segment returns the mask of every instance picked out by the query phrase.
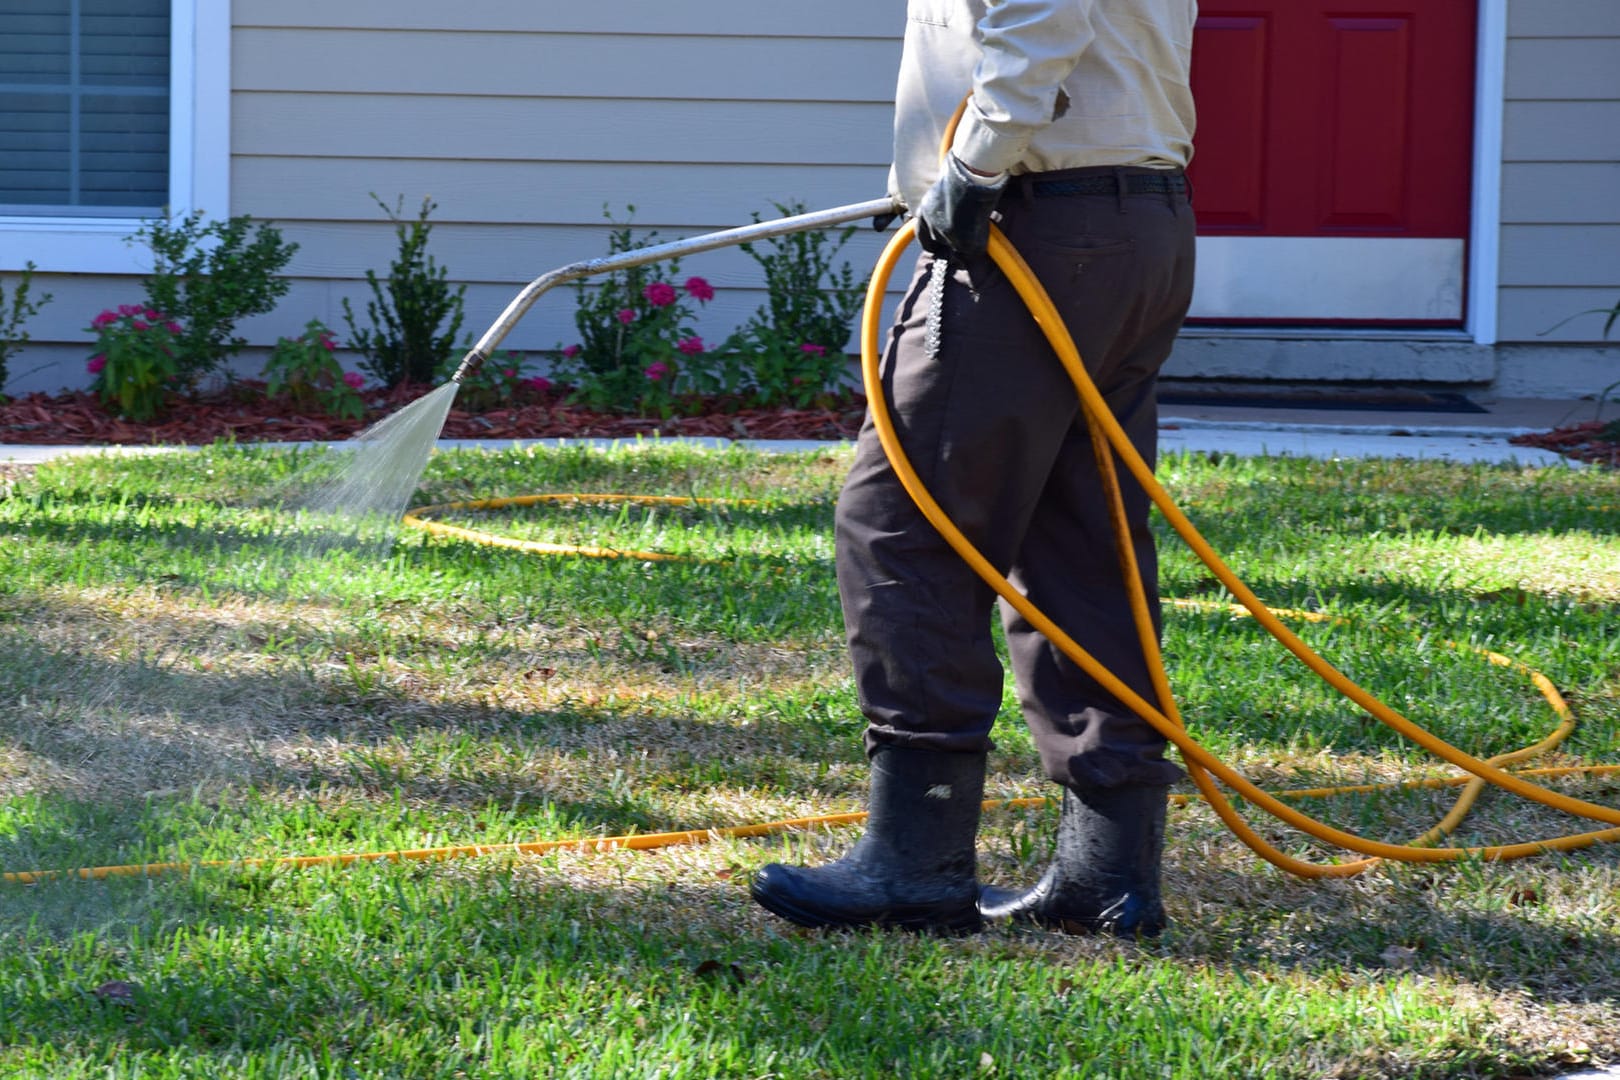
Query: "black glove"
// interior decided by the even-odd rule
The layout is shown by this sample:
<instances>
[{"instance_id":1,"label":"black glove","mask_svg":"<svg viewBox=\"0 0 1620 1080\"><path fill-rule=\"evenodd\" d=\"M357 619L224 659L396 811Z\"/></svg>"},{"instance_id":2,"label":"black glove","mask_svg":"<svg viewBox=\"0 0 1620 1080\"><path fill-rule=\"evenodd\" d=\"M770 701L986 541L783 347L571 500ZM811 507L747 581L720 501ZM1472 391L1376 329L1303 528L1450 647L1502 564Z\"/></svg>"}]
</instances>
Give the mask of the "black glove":
<instances>
[{"instance_id":1,"label":"black glove","mask_svg":"<svg viewBox=\"0 0 1620 1080\"><path fill-rule=\"evenodd\" d=\"M924 195L916 212L916 235L923 248L935 256L944 257L953 253L965 256L976 255L986 250L989 241L991 217L1006 183L1006 176L989 185L976 183L963 164L952 154L947 154L941 176Z\"/></svg>"}]
</instances>

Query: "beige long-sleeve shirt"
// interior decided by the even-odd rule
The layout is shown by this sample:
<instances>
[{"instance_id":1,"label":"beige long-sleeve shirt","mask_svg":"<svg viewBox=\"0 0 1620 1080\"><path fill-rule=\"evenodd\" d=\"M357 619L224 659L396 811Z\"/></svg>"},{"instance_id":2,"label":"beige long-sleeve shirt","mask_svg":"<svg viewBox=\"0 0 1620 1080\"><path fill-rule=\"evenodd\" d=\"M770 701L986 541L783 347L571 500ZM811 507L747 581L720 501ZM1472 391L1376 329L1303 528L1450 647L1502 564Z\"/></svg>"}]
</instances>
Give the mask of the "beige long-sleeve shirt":
<instances>
[{"instance_id":1,"label":"beige long-sleeve shirt","mask_svg":"<svg viewBox=\"0 0 1620 1080\"><path fill-rule=\"evenodd\" d=\"M895 155L889 190L913 208L938 175L940 142L950 117L970 89L973 95L954 140L953 151L969 168L985 173L1044 171L1089 166L1184 167L1191 159L1195 115L1189 77L1196 0L911 0L896 98Z\"/></svg>"}]
</instances>

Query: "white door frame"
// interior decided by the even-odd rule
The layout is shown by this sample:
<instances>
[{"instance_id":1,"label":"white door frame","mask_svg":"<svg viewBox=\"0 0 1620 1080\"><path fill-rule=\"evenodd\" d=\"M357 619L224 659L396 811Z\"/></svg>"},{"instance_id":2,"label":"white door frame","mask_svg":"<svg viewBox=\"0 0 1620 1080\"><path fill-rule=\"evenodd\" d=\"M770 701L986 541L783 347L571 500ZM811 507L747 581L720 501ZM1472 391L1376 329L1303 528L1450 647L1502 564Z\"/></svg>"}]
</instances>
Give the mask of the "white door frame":
<instances>
[{"instance_id":1,"label":"white door frame","mask_svg":"<svg viewBox=\"0 0 1620 1080\"><path fill-rule=\"evenodd\" d=\"M1476 344L1493 345L1497 342L1505 96L1508 0L1478 0L1472 219L1469 239L1468 286L1465 328Z\"/></svg>"},{"instance_id":2,"label":"white door frame","mask_svg":"<svg viewBox=\"0 0 1620 1080\"><path fill-rule=\"evenodd\" d=\"M1199 239L1200 276L1191 311L1194 317L1239 318L1260 316L1304 322L1348 320L1418 322L1455 320L1461 327L1448 332L1486 346L1497 340L1508 0L1477 0L1473 129L1469 223L1466 239L1205 236ZM1354 337L1360 330L1346 327L1336 332Z\"/></svg>"}]
</instances>

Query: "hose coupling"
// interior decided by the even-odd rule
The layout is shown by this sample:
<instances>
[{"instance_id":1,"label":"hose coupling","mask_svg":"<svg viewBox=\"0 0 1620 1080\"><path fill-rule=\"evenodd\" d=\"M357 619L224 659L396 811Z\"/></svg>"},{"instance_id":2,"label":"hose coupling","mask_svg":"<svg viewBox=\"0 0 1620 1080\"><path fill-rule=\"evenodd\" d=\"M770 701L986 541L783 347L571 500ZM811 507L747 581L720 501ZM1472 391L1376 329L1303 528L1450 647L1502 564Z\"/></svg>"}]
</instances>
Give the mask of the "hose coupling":
<instances>
[{"instance_id":1,"label":"hose coupling","mask_svg":"<svg viewBox=\"0 0 1620 1080\"><path fill-rule=\"evenodd\" d=\"M476 347L468 352L452 376L451 381L457 384L462 383L465 378L476 373L488 359L488 355Z\"/></svg>"}]
</instances>

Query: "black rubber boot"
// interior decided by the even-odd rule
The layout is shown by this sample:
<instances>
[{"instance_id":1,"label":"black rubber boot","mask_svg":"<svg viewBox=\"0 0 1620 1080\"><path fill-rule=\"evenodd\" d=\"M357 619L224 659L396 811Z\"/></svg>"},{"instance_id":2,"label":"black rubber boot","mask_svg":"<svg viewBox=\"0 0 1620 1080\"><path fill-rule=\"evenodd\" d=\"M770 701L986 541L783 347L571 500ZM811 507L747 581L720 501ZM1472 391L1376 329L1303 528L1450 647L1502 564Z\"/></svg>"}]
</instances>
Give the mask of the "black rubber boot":
<instances>
[{"instance_id":1,"label":"black rubber boot","mask_svg":"<svg viewBox=\"0 0 1620 1080\"><path fill-rule=\"evenodd\" d=\"M976 835L982 799L986 755L880 746L870 758L869 814L864 835L844 857L820 867L764 866L751 883L751 895L761 906L790 921L811 928L876 926L951 933L969 933L980 925L976 871Z\"/></svg>"},{"instance_id":2,"label":"black rubber boot","mask_svg":"<svg viewBox=\"0 0 1620 1080\"><path fill-rule=\"evenodd\" d=\"M1025 892L987 887L981 893L980 912L988 920L1011 920L1076 934L1105 933L1127 938L1157 936L1167 925L1159 884L1168 795L1167 787L1129 786L1119 788L1078 790L1065 788L1057 835L1055 859L1041 880Z\"/></svg>"}]
</instances>

